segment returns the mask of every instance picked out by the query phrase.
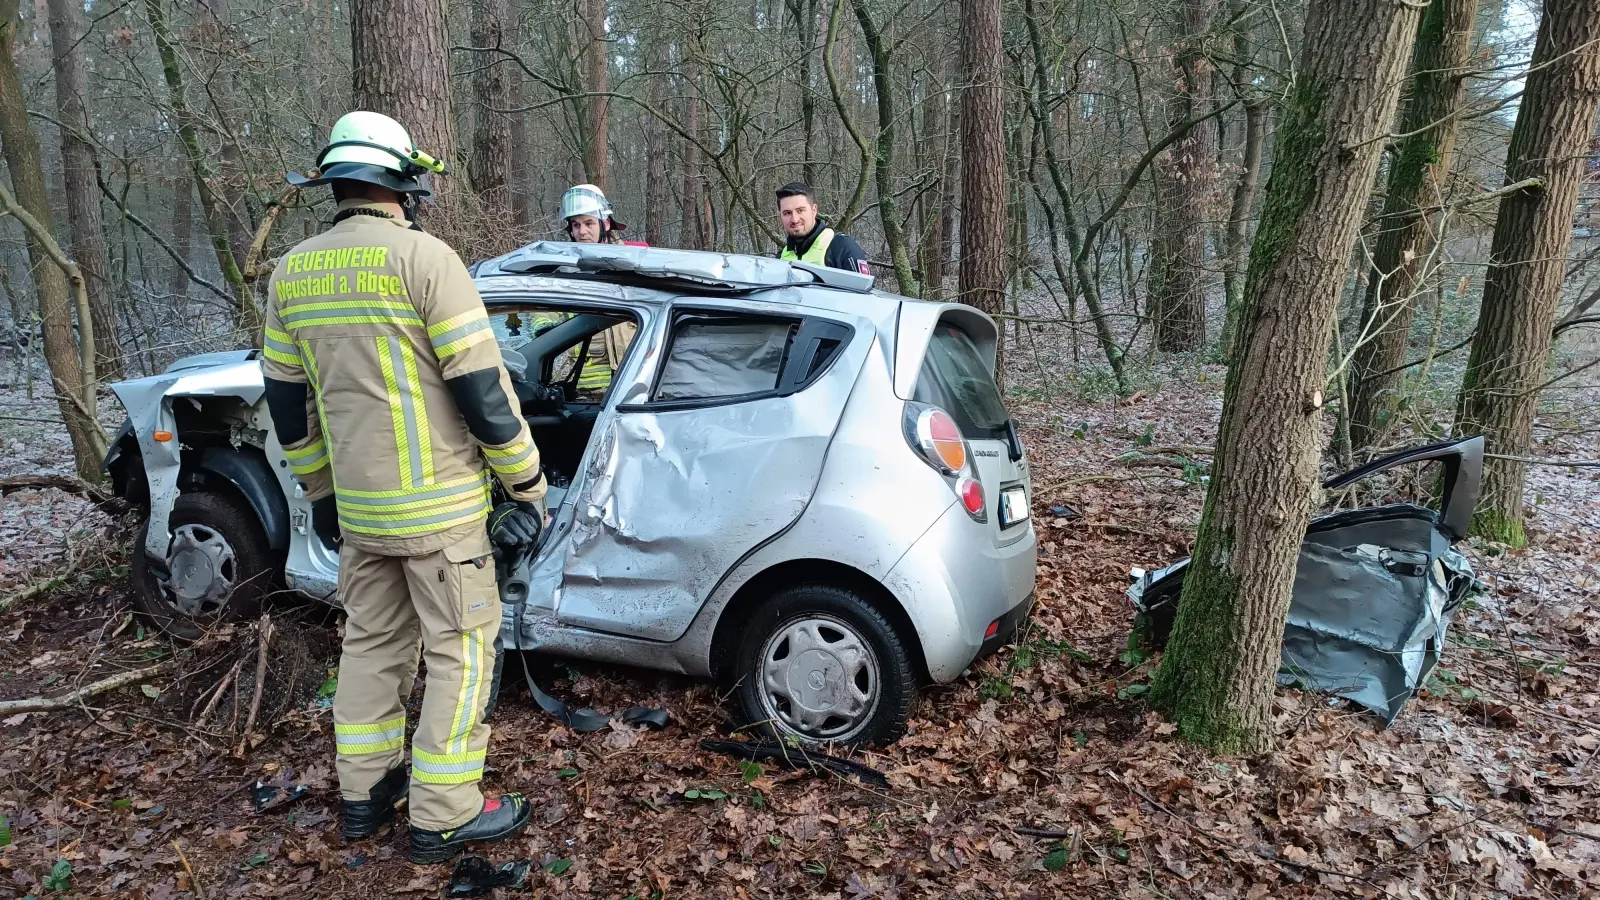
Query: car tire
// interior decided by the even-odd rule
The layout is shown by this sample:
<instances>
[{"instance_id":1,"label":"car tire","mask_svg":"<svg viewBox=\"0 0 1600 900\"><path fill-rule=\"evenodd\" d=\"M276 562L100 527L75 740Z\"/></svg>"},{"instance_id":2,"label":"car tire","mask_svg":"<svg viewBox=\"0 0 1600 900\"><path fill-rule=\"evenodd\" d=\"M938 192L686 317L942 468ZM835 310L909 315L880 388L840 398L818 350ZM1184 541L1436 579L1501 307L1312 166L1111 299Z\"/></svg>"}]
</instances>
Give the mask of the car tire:
<instances>
[{"instance_id":1,"label":"car tire","mask_svg":"<svg viewBox=\"0 0 1600 900\"><path fill-rule=\"evenodd\" d=\"M138 530L130 567L135 607L141 618L175 638L187 641L198 639L208 628L224 623L250 620L258 617L267 598L281 582L281 560L269 547L264 528L254 510L242 499L224 493L192 492L179 495L168 520L174 543L185 541L196 565L189 566L191 583L182 584L183 573L176 572L166 585L157 578L142 549L149 526L148 517ZM175 592L181 588L189 590L185 611ZM222 576L204 579L208 570Z\"/></svg>"},{"instance_id":2,"label":"car tire","mask_svg":"<svg viewBox=\"0 0 1600 900\"><path fill-rule=\"evenodd\" d=\"M781 588L751 613L735 650L734 697L742 724L780 740L795 740L810 745L837 743L852 746L889 743L903 736L917 688L917 670L904 636L879 610L853 590L835 585L809 584Z\"/></svg>"}]
</instances>

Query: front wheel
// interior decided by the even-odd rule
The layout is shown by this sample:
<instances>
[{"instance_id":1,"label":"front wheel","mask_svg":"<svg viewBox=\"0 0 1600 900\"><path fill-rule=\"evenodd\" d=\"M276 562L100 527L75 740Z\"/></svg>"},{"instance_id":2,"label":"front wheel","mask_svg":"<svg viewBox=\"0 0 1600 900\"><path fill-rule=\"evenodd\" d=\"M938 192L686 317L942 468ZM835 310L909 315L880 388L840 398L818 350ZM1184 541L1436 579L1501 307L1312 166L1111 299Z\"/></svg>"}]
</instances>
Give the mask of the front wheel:
<instances>
[{"instance_id":1,"label":"front wheel","mask_svg":"<svg viewBox=\"0 0 1600 900\"><path fill-rule=\"evenodd\" d=\"M741 637L736 654L736 701L744 721L779 739L791 738L810 744L829 742L858 745L892 742L904 734L916 687L915 669L906 640L882 613L851 589L828 585L799 585L780 590L755 610Z\"/></svg>"},{"instance_id":2,"label":"front wheel","mask_svg":"<svg viewBox=\"0 0 1600 900\"><path fill-rule=\"evenodd\" d=\"M131 567L135 604L141 615L163 631L182 640L195 640L211 625L253 619L259 615L264 601L279 581L279 564L268 544L262 524L252 508L242 500L226 494L202 491L180 494L169 517L168 577L159 576L149 565L143 548L149 524L147 519L136 535Z\"/></svg>"}]
</instances>

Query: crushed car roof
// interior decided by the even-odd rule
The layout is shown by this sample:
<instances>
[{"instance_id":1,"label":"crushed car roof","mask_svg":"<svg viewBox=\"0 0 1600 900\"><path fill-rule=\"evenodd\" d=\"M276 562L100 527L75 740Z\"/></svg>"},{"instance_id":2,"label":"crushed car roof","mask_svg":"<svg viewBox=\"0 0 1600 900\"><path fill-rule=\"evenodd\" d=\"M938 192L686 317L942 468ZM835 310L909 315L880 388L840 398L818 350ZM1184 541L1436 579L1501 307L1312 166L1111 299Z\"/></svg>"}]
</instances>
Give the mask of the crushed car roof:
<instances>
[{"instance_id":1,"label":"crushed car roof","mask_svg":"<svg viewBox=\"0 0 1600 900\"><path fill-rule=\"evenodd\" d=\"M788 287L817 286L864 294L872 292L874 278L856 272L758 256L621 245L540 241L502 256L475 264L471 273L476 277L503 275L544 275L616 283L667 287L691 287L700 291L743 294Z\"/></svg>"}]
</instances>

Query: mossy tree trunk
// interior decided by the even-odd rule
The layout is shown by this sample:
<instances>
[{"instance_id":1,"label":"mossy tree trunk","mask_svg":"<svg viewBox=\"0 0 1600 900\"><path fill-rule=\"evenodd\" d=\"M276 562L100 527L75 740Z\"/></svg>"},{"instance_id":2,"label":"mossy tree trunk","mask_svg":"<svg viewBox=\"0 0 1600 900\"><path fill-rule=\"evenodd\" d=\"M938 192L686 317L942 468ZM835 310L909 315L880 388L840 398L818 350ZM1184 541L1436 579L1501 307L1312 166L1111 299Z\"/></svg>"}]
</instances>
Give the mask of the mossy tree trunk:
<instances>
[{"instance_id":1,"label":"mossy tree trunk","mask_svg":"<svg viewBox=\"0 0 1600 900\"><path fill-rule=\"evenodd\" d=\"M878 198L878 210L899 293L908 297L918 297L917 283L913 272L910 253L902 227L894 187L894 158L896 127L895 86L890 68L893 49L872 17L863 0L854 0L853 7L871 59L878 117L878 131L873 143L874 172Z\"/></svg>"},{"instance_id":2,"label":"mossy tree trunk","mask_svg":"<svg viewBox=\"0 0 1600 900\"><path fill-rule=\"evenodd\" d=\"M262 323L259 310L230 241L227 206L213 185L214 173L186 97L180 61L167 20L164 0L146 0L145 8L155 41L169 95L169 101L178 136L189 164L217 263L233 297L236 328L252 342L259 342Z\"/></svg>"},{"instance_id":3,"label":"mossy tree trunk","mask_svg":"<svg viewBox=\"0 0 1600 900\"><path fill-rule=\"evenodd\" d=\"M93 384L93 315L81 324L87 346L78 345L73 328L71 287L66 274L52 257L49 244L40 238L54 233L53 216L42 169L39 145L28 118L25 87L16 65L13 46L18 24L18 0L0 0L0 138L17 205L30 215L38 229L25 228L28 258L35 284L44 353L58 407L70 435L78 477L97 482L106 447L106 438L95 416Z\"/></svg>"},{"instance_id":4,"label":"mossy tree trunk","mask_svg":"<svg viewBox=\"0 0 1600 900\"><path fill-rule=\"evenodd\" d=\"M88 75L80 40L83 36L83 6L80 0L50 0L49 15L58 113L61 123L62 165L73 256L84 275L92 313L97 378L120 379L123 365L112 301L110 269L92 148L87 141L90 123L84 100L88 93Z\"/></svg>"},{"instance_id":5,"label":"mossy tree trunk","mask_svg":"<svg viewBox=\"0 0 1600 900\"><path fill-rule=\"evenodd\" d=\"M1459 435L1485 434L1489 451L1502 456L1527 456L1541 383L1545 379L1551 336L1572 235L1573 217L1600 103L1600 5L1593 0L1546 0L1528 75L1508 151L1505 180L1508 185L1532 178L1543 179L1543 187L1511 193L1500 204L1476 333L1460 393L1455 429ZM1472 532L1519 547L1525 544L1523 494L1526 463L1496 457L1485 461L1483 489Z\"/></svg>"},{"instance_id":6,"label":"mossy tree trunk","mask_svg":"<svg viewBox=\"0 0 1600 900\"><path fill-rule=\"evenodd\" d=\"M1350 421L1351 445L1358 450L1373 446L1397 413L1402 375L1394 371L1404 365L1415 306L1438 236L1439 208L1451 167L1470 58L1478 0L1433 0L1424 14L1416 40L1409 98L1396 130L1403 136L1389 172L1380 232L1367 287L1361 324L1348 381L1353 400Z\"/></svg>"},{"instance_id":7,"label":"mossy tree trunk","mask_svg":"<svg viewBox=\"0 0 1600 900\"><path fill-rule=\"evenodd\" d=\"M1162 351L1177 352L1201 350L1206 338L1205 299L1207 224L1214 216L1216 127L1213 119L1199 122L1156 163L1156 215L1151 251L1152 260L1149 308L1153 321L1155 346ZM1166 105L1169 128L1196 117L1204 106L1212 102L1214 71L1201 46L1216 9L1216 0L1183 0L1172 64L1173 95Z\"/></svg>"},{"instance_id":8,"label":"mossy tree trunk","mask_svg":"<svg viewBox=\"0 0 1600 900\"><path fill-rule=\"evenodd\" d=\"M1256 51L1253 31L1259 26L1251 20L1248 0L1231 0L1229 15L1233 21L1232 36L1233 63L1232 80L1241 95L1244 120L1244 141L1240 162L1241 169L1233 190L1224 242L1223 274L1226 308L1221 344L1224 358L1232 359L1239 312L1242 306L1249 251L1248 233L1260 182L1268 106L1267 93L1254 84L1254 55Z\"/></svg>"},{"instance_id":9,"label":"mossy tree trunk","mask_svg":"<svg viewBox=\"0 0 1600 900\"><path fill-rule=\"evenodd\" d=\"M1275 161L1253 247L1239 323L1238 352L1228 375L1213 474L1173 633L1155 680L1152 696L1191 741L1221 752L1260 752L1270 747L1273 738L1272 695L1291 589L1317 472L1324 366L1347 262L1397 101L1420 10L1400 0L1312 0L1309 4L1298 80L1286 99Z\"/></svg>"}]
</instances>

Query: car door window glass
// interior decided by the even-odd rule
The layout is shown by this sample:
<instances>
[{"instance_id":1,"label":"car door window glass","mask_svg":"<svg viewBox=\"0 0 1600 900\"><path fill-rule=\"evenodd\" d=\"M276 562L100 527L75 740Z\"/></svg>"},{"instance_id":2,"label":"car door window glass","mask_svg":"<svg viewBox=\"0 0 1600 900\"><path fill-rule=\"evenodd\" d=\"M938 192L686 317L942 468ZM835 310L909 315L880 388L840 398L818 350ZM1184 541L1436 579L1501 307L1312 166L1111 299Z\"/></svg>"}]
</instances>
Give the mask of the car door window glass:
<instances>
[{"instance_id":1,"label":"car door window glass","mask_svg":"<svg viewBox=\"0 0 1600 900\"><path fill-rule=\"evenodd\" d=\"M663 363L653 399L657 401L697 400L771 392L777 389L791 340L800 323L792 320L777 319L686 317L675 324L669 351Z\"/></svg>"}]
</instances>

